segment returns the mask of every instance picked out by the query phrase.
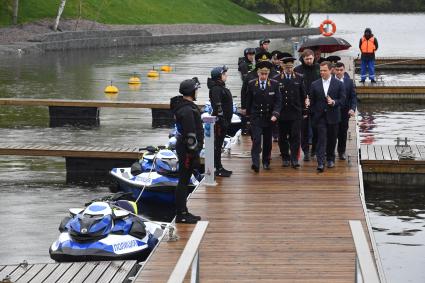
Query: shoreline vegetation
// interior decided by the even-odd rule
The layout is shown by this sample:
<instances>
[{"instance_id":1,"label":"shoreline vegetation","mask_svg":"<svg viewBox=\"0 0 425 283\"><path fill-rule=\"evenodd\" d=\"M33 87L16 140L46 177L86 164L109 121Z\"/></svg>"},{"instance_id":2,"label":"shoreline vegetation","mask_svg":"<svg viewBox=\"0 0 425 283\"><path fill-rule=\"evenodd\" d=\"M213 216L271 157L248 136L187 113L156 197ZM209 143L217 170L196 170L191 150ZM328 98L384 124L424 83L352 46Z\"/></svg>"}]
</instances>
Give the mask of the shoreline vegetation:
<instances>
[{"instance_id":1,"label":"shoreline vegetation","mask_svg":"<svg viewBox=\"0 0 425 283\"><path fill-rule=\"evenodd\" d=\"M202 0L187 0L183 1L167 0L145 0L141 1L123 0L67 0L61 19L87 20L105 24L141 25L142 24L189 24L193 23L206 24L221 24L230 25L253 24L268 24L273 23L268 20L260 16L256 13L240 6L229 0L216 0L212 1ZM57 16L60 1L54 0L0 0L0 26L11 26L13 19L13 11L17 1L18 3L18 12L17 21L17 25L44 19L53 19Z\"/></svg>"}]
</instances>

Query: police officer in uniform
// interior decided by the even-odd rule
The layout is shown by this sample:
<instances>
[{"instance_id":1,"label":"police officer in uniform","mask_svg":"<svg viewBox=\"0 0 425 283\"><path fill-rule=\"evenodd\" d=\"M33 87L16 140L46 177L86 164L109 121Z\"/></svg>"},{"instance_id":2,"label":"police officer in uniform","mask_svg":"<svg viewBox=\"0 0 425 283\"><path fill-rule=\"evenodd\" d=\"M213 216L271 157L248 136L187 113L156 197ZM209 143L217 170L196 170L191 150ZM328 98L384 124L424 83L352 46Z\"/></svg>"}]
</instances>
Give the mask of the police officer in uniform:
<instances>
[{"instance_id":1,"label":"police officer in uniform","mask_svg":"<svg viewBox=\"0 0 425 283\"><path fill-rule=\"evenodd\" d=\"M270 71L273 67L272 63L266 60L258 63L257 66L258 78L251 80L248 84L246 110L247 116L250 116L252 145L251 152L252 164L251 169L259 173L260 159L260 152L262 147L262 157L263 169L268 170L270 169L270 158L272 147L272 133L273 123L277 122L280 113L281 105L281 95L279 89L279 82L269 78ZM261 140L263 137L263 143L261 147Z\"/></svg>"},{"instance_id":2,"label":"police officer in uniform","mask_svg":"<svg viewBox=\"0 0 425 283\"><path fill-rule=\"evenodd\" d=\"M177 133L176 137L177 139L176 148L179 164L179 181L175 192L176 202L176 223L195 223L202 218L189 213L186 204L188 193L188 184L195 168L199 163L199 155L200 151L203 147L204 139L203 126L201 118L201 114L198 107L193 101L196 101L197 90L201 85L196 77L181 82L179 91L182 95L171 98L170 103L170 108L176 120Z\"/></svg>"},{"instance_id":3,"label":"police officer in uniform","mask_svg":"<svg viewBox=\"0 0 425 283\"><path fill-rule=\"evenodd\" d=\"M291 56L289 57L284 57L280 56L281 66L283 70L278 78L280 90L282 97L282 106L279 119L279 146L282 158L282 166L287 168L290 164L294 168L299 168L299 158L301 127L301 123L303 112L308 106L308 102L302 79L302 77L294 73L294 62L296 59Z\"/></svg>"},{"instance_id":4,"label":"police officer in uniform","mask_svg":"<svg viewBox=\"0 0 425 283\"><path fill-rule=\"evenodd\" d=\"M212 115L217 117L217 121L215 125L214 155L215 171L216 176L225 177L230 177L232 171L224 169L221 160L222 148L226 134L230 126L233 113L233 100L231 92L225 85L227 78L228 67L224 66L213 68L211 72L211 78L208 78L207 85L209 89L209 97L213 111Z\"/></svg>"}]
</instances>

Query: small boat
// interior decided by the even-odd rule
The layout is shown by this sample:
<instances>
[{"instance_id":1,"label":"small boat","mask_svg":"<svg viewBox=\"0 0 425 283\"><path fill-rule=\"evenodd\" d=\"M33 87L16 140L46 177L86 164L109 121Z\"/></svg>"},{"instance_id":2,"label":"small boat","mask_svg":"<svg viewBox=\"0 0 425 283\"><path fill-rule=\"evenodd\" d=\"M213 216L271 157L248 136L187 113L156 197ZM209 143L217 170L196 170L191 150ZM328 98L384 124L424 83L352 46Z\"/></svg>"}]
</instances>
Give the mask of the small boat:
<instances>
[{"instance_id":1,"label":"small boat","mask_svg":"<svg viewBox=\"0 0 425 283\"><path fill-rule=\"evenodd\" d=\"M166 226L163 224L148 221L137 215L137 207L134 202L123 200L108 202L95 201L85 208L70 208L70 216L64 218L61 223L59 229L60 233L59 237L51 246L49 250L50 256L53 260L60 262L76 261L109 260L135 260L144 261L156 245L163 234Z\"/></svg>"},{"instance_id":2,"label":"small boat","mask_svg":"<svg viewBox=\"0 0 425 283\"><path fill-rule=\"evenodd\" d=\"M173 204L175 201L175 192L178 182L178 160L176 155L172 150L164 149L160 149L157 153L153 154L144 155L141 161L134 163L131 167L125 168L114 168L109 172L113 176L117 183L116 191L129 192L134 200L140 199L165 203L169 203ZM198 178L192 175L189 185L189 193L191 193L198 185L202 177L200 174Z\"/></svg>"}]
</instances>

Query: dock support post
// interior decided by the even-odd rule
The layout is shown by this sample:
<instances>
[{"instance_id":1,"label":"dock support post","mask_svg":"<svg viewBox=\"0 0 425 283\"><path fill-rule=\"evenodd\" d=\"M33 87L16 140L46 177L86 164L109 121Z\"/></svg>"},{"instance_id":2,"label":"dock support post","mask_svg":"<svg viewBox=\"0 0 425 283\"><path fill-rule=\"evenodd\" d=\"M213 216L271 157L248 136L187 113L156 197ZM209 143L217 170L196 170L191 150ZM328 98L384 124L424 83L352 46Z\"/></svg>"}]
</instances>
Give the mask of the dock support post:
<instances>
[{"instance_id":1,"label":"dock support post","mask_svg":"<svg viewBox=\"0 0 425 283\"><path fill-rule=\"evenodd\" d=\"M49 110L50 122L49 127L61 127L66 125L79 126L94 126L96 127L100 125L99 114L99 107L85 107L53 106L49 106Z\"/></svg>"},{"instance_id":2,"label":"dock support post","mask_svg":"<svg viewBox=\"0 0 425 283\"><path fill-rule=\"evenodd\" d=\"M217 184L215 180L214 156L214 128L216 117L214 116L204 116L203 119L204 124L205 146L205 176L204 185L209 186L216 186Z\"/></svg>"},{"instance_id":3,"label":"dock support post","mask_svg":"<svg viewBox=\"0 0 425 283\"><path fill-rule=\"evenodd\" d=\"M175 120L172 113L170 109L157 109L153 108L151 109L152 113L152 127L155 128L171 128L175 125Z\"/></svg>"}]
</instances>

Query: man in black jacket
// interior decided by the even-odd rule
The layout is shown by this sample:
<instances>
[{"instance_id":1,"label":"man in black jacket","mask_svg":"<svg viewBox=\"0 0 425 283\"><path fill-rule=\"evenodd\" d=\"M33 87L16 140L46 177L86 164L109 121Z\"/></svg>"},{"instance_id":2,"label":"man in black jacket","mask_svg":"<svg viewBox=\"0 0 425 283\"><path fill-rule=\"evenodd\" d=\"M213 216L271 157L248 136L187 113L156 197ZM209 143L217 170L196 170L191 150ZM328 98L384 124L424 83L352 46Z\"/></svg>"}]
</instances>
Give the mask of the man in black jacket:
<instances>
[{"instance_id":1,"label":"man in black jacket","mask_svg":"<svg viewBox=\"0 0 425 283\"><path fill-rule=\"evenodd\" d=\"M270 39L264 38L259 41L259 47L256 48L256 54L261 53L268 52L270 43Z\"/></svg>"},{"instance_id":2,"label":"man in black jacket","mask_svg":"<svg viewBox=\"0 0 425 283\"><path fill-rule=\"evenodd\" d=\"M339 123L338 138L338 143L337 150L340 160L346 160L346 151L347 133L349 126L349 121L350 117L354 117L355 115L357 104L357 99L356 94L355 85L353 81L345 71L345 65L341 62L337 62L335 65L335 78L339 80L344 84L346 97L345 102L341 107L341 122Z\"/></svg>"},{"instance_id":3,"label":"man in black jacket","mask_svg":"<svg viewBox=\"0 0 425 283\"><path fill-rule=\"evenodd\" d=\"M227 72L228 68L225 66L213 68L211 72L211 78L208 78L207 85L209 89L209 97L213 111L212 115L217 117L217 120L215 124L214 151L214 163L216 171L215 172L216 176L225 177L230 177L232 171L224 169L221 160L222 148L227 131L230 126L233 113L233 100L232 95L229 89L224 86L227 79Z\"/></svg>"},{"instance_id":4,"label":"man in black jacket","mask_svg":"<svg viewBox=\"0 0 425 283\"><path fill-rule=\"evenodd\" d=\"M315 59L313 51L309 49L305 49L303 52L300 61L303 63L295 68L294 67L294 72L298 75L302 77L306 94L308 97L310 94L311 86L312 82L320 78L319 65L313 61ZM303 113L301 136L301 147L303 151L304 155L304 161L310 161L310 151L309 144L312 143L313 145L312 152L315 152L315 147L317 136L312 133L316 130L313 130L311 123L310 112L306 111L307 112Z\"/></svg>"},{"instance_id":5,"label":"man in black jacket","mask_svg":"<svg viewBox=\"0 0 425 283\"><path fill-rule=\"evenodd\" d=\"M242 81L244 80L247 75L250 71L254 70L255 66L255 61L254 63L255 55L255 48L246 48L244 51L244 57L240 57L238 61L238 71L240 72Z\"/></svg>"},{"instance_id":6,"label":"man in black jacket","mask_svg":"<svg viewBox=\"0 0 425 283\"><path fill-rule=\"evenodd\" d=\"M290 164L294 168L300 168L298 157L299 159L300 138L302 114L304 109L308 106L307 101L307 97L303 85L302 78L293 71L295 58L291 57L282 57L280 56L282 72L277 78L282 96L282 106L279 118L279 146L282 158L282 166L287 168Z\"/></svg>"},{"instance_id":7,"label":"man in black jacket","mask_svg":"<svg viewBox=\"0 0 425 283\"><path fill-rule=\"evenodd\" d=\"M311 118L313 126L317 128L318 139L317 142L317 150L316 152L318 165L316 169L320 172L324 172L325 152L326 152L327 167L332 169L335 165L335 150L337 138L338 128L341 118L340 107L344 104L345 96L345 89L344 84L331 75L331 63L327 61L320 63L320 72L321 78L312 83L310 96L311 110Z\"/></svg>"},{"instance_id":8,"label":"man in black jacket","mask_svg":"<svg viewBox=\"0 0 425 283\"><path fill-rule=\"evenodd\" d=\"M204 139L203 126L199 109L194 103L196 99L197 91L200 86L199 80L195 77L181 82L179 92L184 96L176 96L170 99L170 107L176 121L177 134L176 136L177 140L176 147L179 165L179 181L175 192L176 202L176 223L195 223L202 218L189 213L186 205L186 201L188 196L188 185L196 165L199 164L199 155L200 151L203 147Z\"/></svg>"},{"instance_id":9,"label":"man in black jacket","mask_svg":"<svg viewBox=\"0 0 425 283\"><path fill-rule=\"evenodd\" d=\"M281 96L278 82L269 78L270 71L274 66L268 61L263 61L257 64L258 78L251 80L248 84L246 115L250 117L251 125L251 131L252 145L251 152L252 164L251 169L258 173L259 171L260 160L259 156L262 148L262 158L263 168L266 170L270 170L270 164L272 145L272 131L273 123L277 122L280 113L281 105ZM260 144L263 137L263 145Z\"/></svg>"}]
</instances>

